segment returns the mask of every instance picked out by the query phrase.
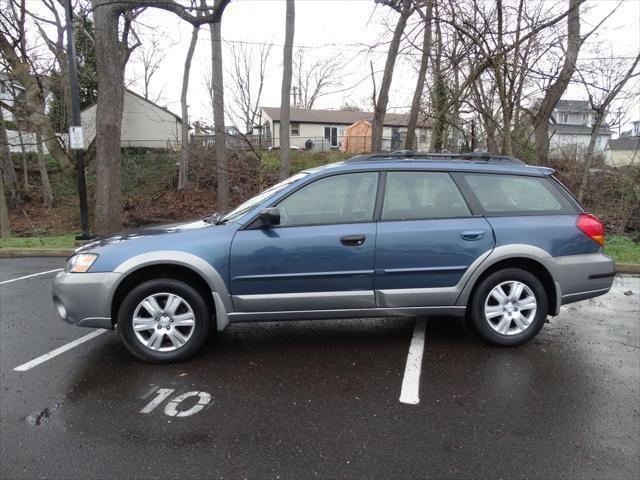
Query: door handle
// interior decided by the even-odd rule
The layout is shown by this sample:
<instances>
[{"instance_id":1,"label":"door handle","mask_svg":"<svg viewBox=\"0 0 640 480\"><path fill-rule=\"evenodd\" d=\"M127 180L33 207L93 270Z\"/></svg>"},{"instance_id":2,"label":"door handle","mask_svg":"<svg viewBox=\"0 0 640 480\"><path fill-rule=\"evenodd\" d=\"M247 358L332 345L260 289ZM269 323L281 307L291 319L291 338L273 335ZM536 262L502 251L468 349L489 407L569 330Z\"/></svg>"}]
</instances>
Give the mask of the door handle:
<instances>
[{"instance_id":1,"label":"door handle","mask_svg":"<svg viewBox=\"0 0 640 480\"><path fill-rule=\"evenodd\" d=\"M358 234L356 235L349 235L341 237L340 241L343 245L350 246L359 246L365 243L366 237L366 236L362 234Z\"/></svg>"},{"instance_id":2,"label":"door handle","mask_svg":"<svg viewBox=\"0 0 640 480\"><path fill-rule=\"evenodd\" d=\"M477 230L475 231L464 231L460 234L462 239L465 240L470 241L474 241L482 239L484 235L484 231Z\"/></svg>"}]
</instances>

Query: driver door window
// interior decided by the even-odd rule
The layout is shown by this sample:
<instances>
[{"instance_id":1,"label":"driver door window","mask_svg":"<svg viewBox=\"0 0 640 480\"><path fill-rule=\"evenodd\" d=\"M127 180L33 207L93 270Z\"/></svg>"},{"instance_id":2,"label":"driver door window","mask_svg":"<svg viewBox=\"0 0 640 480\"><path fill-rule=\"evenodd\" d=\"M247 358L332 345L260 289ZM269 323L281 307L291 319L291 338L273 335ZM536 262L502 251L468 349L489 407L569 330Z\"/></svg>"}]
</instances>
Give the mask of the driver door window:
<instances>
[{"instance_id":1,"label":"driver door window","mask_svg":"<svg viewBox=\"0 0 640 480\"><path fill-rule=\"evenodd\" d=\"M373 221L374 209L378 178L378 172L365 172L336 175L320 179L302 188L285 199L278 205L280 212L280 226L291 226L337 224L365 222Z\"/></svg>"}]
</instances>

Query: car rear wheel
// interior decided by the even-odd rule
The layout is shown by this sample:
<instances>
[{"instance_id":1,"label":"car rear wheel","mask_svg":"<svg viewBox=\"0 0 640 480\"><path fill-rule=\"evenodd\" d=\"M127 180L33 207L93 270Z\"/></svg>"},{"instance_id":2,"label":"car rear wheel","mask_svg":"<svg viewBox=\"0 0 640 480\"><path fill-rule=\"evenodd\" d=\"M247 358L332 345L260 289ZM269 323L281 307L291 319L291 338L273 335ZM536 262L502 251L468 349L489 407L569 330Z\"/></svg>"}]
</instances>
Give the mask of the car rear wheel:
<instances>
[{"instance_id":1,"label":"car rear wheel","mask_svg":"<svg viewBox=\"0 0 640 480\"><path fill-rule=\"evenodd\" d=\"M509 347L522 345L535 337L542 327L548 314L548 302L546 292L543 286L536 276L525 270L514 268L508 268L492 273L482 281L476 290L472 300L471 321L475 331L486 341L497 346Z\"/></svg>"},{"instance_id":2,"label":"car rear wheel","mask_svg":"<svg viewBox=\"0 0 640 480\"><path fill-rule=\"evenodd\" d=\"M210 313L200 293L188 284L176 279L166 278L145 281L137 286L124 298L118 313L118 329L125 345L135 356L145 361L155 363L166 363L184 360L196 354L207 340L211 327Z\"/></svg>"}]
</instances>

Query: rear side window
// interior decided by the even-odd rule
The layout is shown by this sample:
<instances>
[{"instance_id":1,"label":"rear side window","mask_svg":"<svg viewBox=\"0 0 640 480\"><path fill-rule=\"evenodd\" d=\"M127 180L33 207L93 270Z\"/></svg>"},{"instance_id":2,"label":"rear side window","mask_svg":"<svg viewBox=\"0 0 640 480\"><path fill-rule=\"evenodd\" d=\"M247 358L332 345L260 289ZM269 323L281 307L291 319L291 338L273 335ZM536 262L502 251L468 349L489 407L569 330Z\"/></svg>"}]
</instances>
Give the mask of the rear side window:
<instances>
[{"instance_id":1,"label":"rear side window","mask_svg":"<svg viewBox=\"0 0 640 480\"><path fill-rule=\"evenodd\" d=\"M388 172L387 176L382 215L382 220L406 220L432 218L445 218L469 216L470 212L462 195L448 173L438 172Z\"/></svg>"},{"instance_id":2,"label":"rear side window","mask_svg":"<svg viewBox=\"0 0 640 480\"><path fill-rule=\"evenodd\" d=\"M553 185L546 178L510 175L478 174L463 174L465 181L475 195L484 211L489 214L556 213L575 213L576 209L562 193Z\"/></svg>"}]
</instances>

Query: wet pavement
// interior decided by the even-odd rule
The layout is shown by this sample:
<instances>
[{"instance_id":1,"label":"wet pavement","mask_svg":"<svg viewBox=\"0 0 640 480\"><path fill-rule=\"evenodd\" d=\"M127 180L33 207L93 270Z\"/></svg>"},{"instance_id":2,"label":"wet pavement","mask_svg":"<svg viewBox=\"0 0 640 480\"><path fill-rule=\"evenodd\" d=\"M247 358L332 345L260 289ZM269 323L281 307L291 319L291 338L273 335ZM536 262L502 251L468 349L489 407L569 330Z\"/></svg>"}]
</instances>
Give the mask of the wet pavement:
<instances>
[{"instance_id":1,"label":"wet pavement","mask_svg":"<svg viewBox=\"0 0 640 480\"><path fill-rule=\"evenodd\" d=\"M415 320L402 318L233 325L210 341L206 351L187 363L164 366L147 365L132 358L113 332L106 332L22 373L13 369L92 331L66 325L57 319L48 291L52 273L0 285L0 478L367 478L638 478L640 466L640 277L619 276L609 295L562 308L561 316L552 318L535 340L517 349L489 348L471 333L460 319L427 318L418 406L398 402ZM62 267L62 259L0 259L0 282Z\"/></svg>"}]
</instances>

